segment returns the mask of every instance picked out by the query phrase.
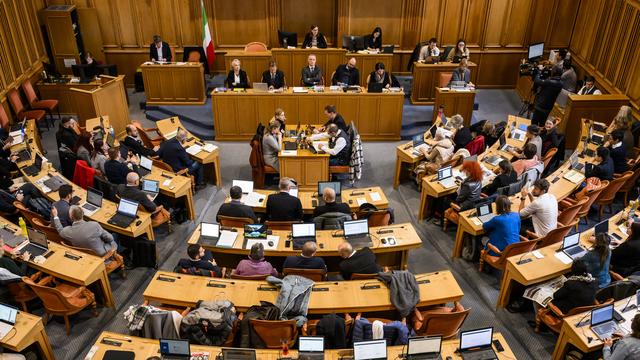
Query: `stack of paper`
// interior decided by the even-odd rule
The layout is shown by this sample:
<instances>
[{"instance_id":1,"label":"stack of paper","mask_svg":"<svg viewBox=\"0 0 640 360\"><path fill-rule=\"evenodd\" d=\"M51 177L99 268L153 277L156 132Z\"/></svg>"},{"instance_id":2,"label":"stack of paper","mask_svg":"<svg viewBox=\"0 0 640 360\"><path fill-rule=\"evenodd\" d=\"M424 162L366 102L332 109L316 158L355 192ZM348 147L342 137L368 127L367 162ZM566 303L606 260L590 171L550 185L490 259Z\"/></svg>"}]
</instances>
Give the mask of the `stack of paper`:
<instances>
[{"instance_id":1,"label":"stack of paper","mask_svg":"<svg viewBox=\"0 0 640 360\"><path fill-rule=\"evenodd\" d=\"M190 154L191 155L195 155L199 153L202 149L201 145L195 144L186 149L186 152Z\"/></svg>"},{"instance_id":2,"label":"stack of paper","mask_svg":"<svg viewBox=\"0 0 640 360\"><path fill-rule=\"evenodd\" d=\"M265 204L264 199L265 201L266 195L261 194L256 192L252 192L248 194L243 196L242 200L245 205L252 207L257 207Z\"/></svg>"},{"instance_id":3,"label":"stack of paper","mask_svg":"<svg viewBox=\"0 0 640 360\"><path fill-rule=\"evenodd\" d=\"M381 201L382 199L379 193L377 192L370 192L369 195L370 193L371 200L375 202L377 201Z\"/></svg>"},{"instance_id":4,"label":"stack of paper","mask_svg":"<svg viewBox=\"0 0 640 360\"><path fill-rule=\"evenodd\" d=\"M320 145L323 145L324 147L328 147L328 141L314 141L313 140L312 145L316 151L323 151L320 149Z\"/></svg>"},{"instance_id":5,"label":"stack of paper","mask_svg":"<svg viewBox=\"0 0 640 360\"><path fill-rule=\"evenodd\" d=\"M564 178L576 184L582 182L584 178L584 175L581 173L574 170L572 170L570 171L564 175Z\"/></svg>"},{"instance_id":6,"label":"stack of paper","mask_svg":"<svg viewBox=\"0 0 640 360\"><path fill-rule=\"evenodd\" d=\"M212 152L218 148L217 146L213 144L207 143L203 148L203 150L210 153Z\"/></svg>"},{"instance_id":7,"label":"stack of paper","mask_svg":"<svg viewBox=\"0 0 640 360\"><path fill-rule=\"evenodd\" d=\"M303 87L294 87L293 89L293 93L308 93L308 89L307 89Z\"/></svg>"},{"instance_id":8,"label":"stack of paper","mask_svg":"<svg viewBox=\"0 0 640 360\"><path fill-rule=\"evenodd\" d=\"M14 145L22 143L24 140L21 130L17 130L17 131L10 132L9 135L10 136L13 138L12 143L12 145Z\"/></svg>"},{"instance_id":9,"label":"stack of paper","mask_svg":"<svg viewBox=\"0 0 640 360\"><path fill-rule=\"evenodd\" d=\"M234 244L238 234L237 232L224 230L221 233L216 245L218 247L224 247L228 248L233 247Z\"/></svg>"},{"instance_id":10,"label":"stack of paper","mask_svg":"<svg viewBox=\"0 0 640 360\"><path fill-rule=\"evenodd\" d=\"M166 134L164 134L165 139L169 140L173 138L177 135L177 130L178 132L177 128L176 130Z\"/></svg>"}]
</instances>

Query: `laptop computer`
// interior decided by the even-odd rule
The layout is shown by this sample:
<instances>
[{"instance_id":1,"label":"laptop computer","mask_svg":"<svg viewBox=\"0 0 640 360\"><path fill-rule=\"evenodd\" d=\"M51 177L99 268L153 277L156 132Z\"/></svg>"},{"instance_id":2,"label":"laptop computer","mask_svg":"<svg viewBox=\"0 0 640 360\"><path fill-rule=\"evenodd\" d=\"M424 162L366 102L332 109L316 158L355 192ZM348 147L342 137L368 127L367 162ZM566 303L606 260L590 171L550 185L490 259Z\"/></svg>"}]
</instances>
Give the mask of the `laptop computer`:
<instances>
[{"instance_id":1,"label":"laptop computer","mask_svg":"<svg viewBox=\"0 0 640 360\"><path fill-rule=\"evenodd\" d=\"M206 245L215 246L220 236L220 225L211 223L201 222L201 231L199 241L200 244Z\"/></svg>"},{"instance_id":2,"label":"laptop computer","mask_svg":"<svg viewBox=\"0 0 640 360\"><path fill-rule=\"evenodd\" d=\"M604 220L595 225L594 230L594 234L596 235L600 233L608 233L609 229L609 222L608 220Z\"/></svg>"},{"instance_id":3,"label":"laptop computer","mask_svg":"<svg viewBox=\"0 0 640 360\"><path fill-rule=\"evenodd\" d=\"M592 310L591 313L590 325L591 329L597 336L601 340L603 340L611 337L616 330L618 329L618 325L614 319L614 304L610 304Z\"/></svg>"},{"instance_id":4,"label":"laptop computer","mask_svg":"<svg viewBox=\"0 0 640 360\"><path fill-rule=\"evenodd\" d=\"M153 180L143 179L141 185L141 190L146 194L152 198L153 201L157 196L159 192L159 181Z\"/></svg>"},{"instance_id":5,"label":"laptop computer","mask_svg":"<svg viewBox=\"0 0 640 360\"><path fill-rule=\"evenodd\" d=\"M151 159L144 156L140 156L140 163L138 167L137 172L140 177L144 177L151 173L153 163Z\"/></svg>"},{"instance_id":6,"label":"laptop computer","mask_svg":"<svg viewBox=\"0 0 640 360\"><path fill-rule=\"evenodd\" d=\"M267 226L263 224L246 224L244 227L244 236L245 240L254 239L260 239L265 240L267 237Z\"/></svg>"},{"instance_id":7,"label":"laptop computer","mask_svg":"<svg viewBox=\"0 0 640 360\"><path fill-rule=\"evenodd\" d=\"M484 328L460 332L460 341L459 352L463 360L484 360L497 359L497 356L492 348L492 341L493 327L488 327Z\"/></svg>"},{"instance_id":8,"label":"laptop computer","mask_svg":"<svg viewBox=\"0 0 640 360\"><path fill-rule=\"evenodd\" d=\"M41 155L40 154L36 154L33 164L26 167L22 169L25 174L29 176L33 176L37 175L40 171L42 166L43 159Z\"/></svg>"},{"instance_id":9,"label":"laptop computer","mask_svg":"<svg viewBox=\"0 0 640 360\"><path fill-rule=\"evenodd\" d=\"M21 162L26 161L31 159L31 155L30 148L27 141L25 148L20 150L19 152L15 154L17 157L16 163L17 162Z\"/></svg>"},{"instance_id":10,"label":"laptop computer","mask_svg":"<svg viewBox=\"0 0 640 360\"><path fill-rule=\"evenodd\" d=\"M433 337L413 337L408 339L407 352L405 359L410 360L437 360L442 359L440 355L441 351L442 337L438 336Z\"/></svg>"},{"instance_id":11,"label":"laptop computer","mask_svg":"<svg viewBox=\"0 0 640 360\"><path fill-rule=\"evenodd\" d=\"M498 148L502 151L512 151L513 149L513 147L511 145L507 144L505 133L503 131L503 134L499 137L499 141L500 147Z\"/></svg>"},{"instance_id":12,"label":"laptop computer","mask_svg":"<svg viewBox=\"0 0 640 360\"><path fill-rule=\"evenodd\" d=\"M380 360L387 359L387 355L386 340L382 339L378 340L355 342L353 343L354 360Z\"/></svg>"},{"instance_id":13,"label":"laptop computer","mask_svg":"<svg viewBox=\"0 0 640 360\"><path fill-rule=\"evenodd\" d=\"M222 360L256 360L256 349L250 349L228 348L222 348Z\"/></svg>"},{"instance_id":14,"label":"laptop computer","mask_svg":"<svg viewBox=\"0 0 640 360\"><path fill-rule=\"evenodd\" d=\"M160 353L162 360L189 360L191 357L190 345L188 340L161 339L159 339L160 349Z\"/></svg>"},{"instance_id":15,"label":"laptop computer","mask_svg":"<svg viewBox=\"0 0 640 360\"><path fill-rule=\"evenodd\" d=\"M579 161L578 154L572 154L570 158L570 163L571 169L581 172L584 168L584 164L580 163Z\"/></svg>"},{"instance_id":16,"label":"laptop computer","mask_svg":"<svg viewBox=\"0 0 640 360\"><path fill-rule=\"evenodd\" d=\"M412 137L412 144L413 152L412 150L413 155L418 156L422 154L420 150L424 147L428 146L425 142L424 138L424 134L417 134Z\"/></svg>"},{"instance_id":17,"label":"laptop computer","mask_svg":"<svg viewBox=\"0 0 640 360\"><path fill-rule=\"evenodd\" d=\"M293 150L297 150L298 148L298 143L294 141L285 141L284 144L284 150L288 150L292 151Z\"/></svg>"},{"instance_id":18,"label":"laptop computer","mask_svg":"<svg viewBox=\"0 0 640 360\"><path fill-rule=\"evenodd\" d=\"M10 132L12 132L22 130L24 129L26 122L26 117L20 122L19 122L12 124L10 128Z\"/></svg>"},{"instance_id":19,"label":"laptop computer","mask_svg":"<svg viewBox=\"0 0 640 360\"><path fill-rule=\"evenodd\" d=\"M437 181L445 188L451 188L455 186L456 186L455 178L452 175L452 168L451 166L448 166L438 169L437 177Z\"/></svg>"},{"instance_id":20,"label":"laptop computer","mask_svg":"<svg viewBox=\"0 0 640 360\"><path fill-rule=\"evenodd\" d=\"M91 216L101 208L102 204L103 196L102 192L88 186L87 193L86 202L81 207L85 216Z\"/></svg>"},{"instance_id":21,"label":"laptop computer","mask_svg":"<svg viewBox=\"0 0 640 360\"><path fill-rule=\"evenodd\" d=\"M320 336L300 336L299 339L298 356L298 360L324 360L324 338Z\"/></svg>"},{"instance_id":22,"label":"laptop computer","mask_svg":"<svg viewBox=\"0 0 640 360\"><path fill-rule=\"evenodd\" d=\"M51 177L43 182L43 184L53 191L58 191L58 190L62 185L67 184L67 183L58 176L51 176Z\"/></svg>"},{"instance_id":23,"label":"laptop computer","mask_svg":"<svg viewBox=\"0 0 640 360\"><path fill-rule=\"evenodd\" d=\"M333 182L334 181L319 181L318 184L317 194L318 200L318 206L325 205L323 197L323 193L326 188L331 188L334 190L336 197L335 202L341 202L341 182L337 181Z\"/></svg>"},{"instance_id":24,"label":"laptop computer","mask_svg":"<svg viewBox=\"0 0 640 360\"><path fill-rule=\"evenodd\" d=\"M15 326L18 310L18 309L12 306L0 302L0 339L4 338L11 330Z\"/></svg>"},{"instance_id":25,"label":"laptop computer","mask_svg":"<svg viewBox=\"0 0 640 360\"><path fill-rule=\"evenodd\" d=\"M257 82L258 83L253 83L253 92L258 93L263 93L268 92L268 85L267 83L263 83Z\"/></svg>"},{"instance_id":26,"label":"laptop computer","mask_svg":"<svg viewBox=\"0 0 640 360\"><path fill-rule=\"evenodd\" d=\"M451 81L449 85L450 88L453 89L462 89L466 88L467 84L465 81Z\"/></svg>"},{"instance_id":27,"label":"laptop computer","mask_svg":"<svg viewBox=\"0 0 640 360\"><path fill-rule=\"evenodd\" d=\"M580 233L578 232L564 237L560 251L564 252L565 254L573 260L580 258L586 254L587 250L583 248L580 244Z\"/></svg>"},{"instance_id":28,"label":"laptop computer","mask_svg":"<svg viewBox=\"0 0 640 360\"><path fill-rule=\"evenodd\" d=\"M0 236L4 241L5 245L11 248L15 248L22 244L26 239L21 232L15 233L9 226L4 228L0 228Z\"/></svg>"},{"instance_id":29,"label":"laptop computer","mask_svg":"<svg viewBox=\"0 0 640 360\"><path fill-rule=\"evenodd\" d=\"M382 51L383 54L393 54L395 46L396 45L389 45L387 46L383 46Z\"/></svg>"},{"instance_id":30,"label":"laptop computer","mask_svg":"<svg viewBox=\"0 0 640 360\"><path fill-rule=\"evenodd\" d=\"M372 244L369 232L368 219L345 221L343 225L345 239L355 248L361 248L373 245Z\"/></svg>"},{"instance_id":31,"label":"laptop computer","mask_svg":"<svg viewBox=\"0 0 640 360\"><path fill-rule=\"evenodd\" d=\"M48 252L48 244L47 239L45 234L39 231L29 227L27 227L27 231L28 239L16 250L21 254L28 252L34 257L38 256L43 255Z\"/></svg>"},{"instance_id":32,"label":"laptop computer","mask_svg":"<svg viewBox=\"0 0 640 360\"><path fill-rule=\"evenodd\" d=\"M592 134L590 137L592 143L596 144L597 145L602 145L604 141L604 136L602 136L598 134Z\"/></svg>"},{"instance_id":33,"label":"laptop computer","mask_svg":"<svg viewBox=\"0 0 640 360\"><path fill-rule=\"evenodd\" d=\"M121 199L118 205L116 214L111 217L108 221L109 224L124 228L128 227L135 220L139 203L126 199Z\"/></svg>"},{"instance_id":34,"label":"laptop computer","mask_svg":"<svg viewBox=\"0 0 640 360\"><path fill-rule=\"evenodd\" d=\"M314 223L299 223L297 224L292 224L292 233L293 249L296 250L302 249L303 246L306 242L311 241L316 242L316 231Z\"/></svg>"},{"instance_id":35,"label":"laptop computer","mask_svg":"<svg viewBox=\"0 0 640 360\"><path fill-rule=\"evenodd\" d=\"M232 185L233 186L239 186L241 189L243 194L249 194L253 192L253 188L254 186L253 181L233 180Z\"/></svg>"},{"instance_id":36,"label":"laptop computer","mask_svg":"<svg viewBox=\"0 0 640 360\"><path fill-rule=\"evenodd\" d=\"M369 82L367 90L368 93L382 93L383 89L384 89L385 85L384 83L379 83L375 81L370 81L372 82Z\"/></svg>"},{"instance_id":37,"label":"laptop computer","mask_svg":"<svg viewBox=\"0 0 640 360\"><path fill-rule=\"evenodd\" d=\"M478 219L483 223L487 222L494 218L497 215L493 213L492 208L492 203L486 203L480 205L476 207L476 214Z\"/></svg>"}]
</instances>

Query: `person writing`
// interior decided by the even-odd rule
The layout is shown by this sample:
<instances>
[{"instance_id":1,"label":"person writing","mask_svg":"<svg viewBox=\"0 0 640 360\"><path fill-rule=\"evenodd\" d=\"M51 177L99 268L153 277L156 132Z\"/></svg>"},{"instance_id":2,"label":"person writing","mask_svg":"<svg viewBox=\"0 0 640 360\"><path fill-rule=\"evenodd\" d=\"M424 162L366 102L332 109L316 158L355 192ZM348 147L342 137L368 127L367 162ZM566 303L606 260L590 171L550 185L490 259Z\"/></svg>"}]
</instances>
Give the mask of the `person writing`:
<instances>
[{"instance_id":1,"label":"person writing","mask_svg":"<svg viewBox=\"0 0 640 360\"><path fill-rule=\"evenodd\" d=\"M228 73L228 75L225 81L226 86L231 89L240 88L244 89L249 88L249 80L247 75L245 71L241 69L241 63L239 59L233 59L231 63L231 69Z\"/></svg>"},{"instance_id":2,"label":"person writing","mask_svg":"<svg viewBox=\"0 0 640 360\"><path fill-rule=\"evenodd\" d=\"M327 129L327 135L330 137L328 145L322 144L319 145L319 149L330 155L329 160L329 166L348 166L350 161L351 146L349 136L346 132L342 131L336 124L331 124ZM316 134L311 137L312 140L317 140L322 137L323 134Z\"/></svg>"},{"instance_id":3,"label":"person writing","mask_svg":"<svg viewBox=\"0 0 640 360\"><path fill-rule=\"evenodd\" d=\"M380 27L376 27L373 31L366 39L366 44L367 50L372 51L378 51L378 52L382 50L382 32Z\"/></svg>"},{"instance_id":4,"label":"person writing","mask_svg":"<svg viewBox=\"0 0 640 360\"><path fill-rule=\"evenodd\" d=\"M319 32L319 29L317 25L312 25L309 32L305 36L302 46L302 48L319 48L323 49L327 48L327 44L325 36Z\"/></svg>"},{"instance_id":5,"label":"person writing","mask_svg":"<svg viewBox=\"0 0 640 360\"><path fill-rule=\"evenodd\" d=\"M332 85L343 86L355 86L359 85L359 71L356 67L356 59L352 56L345 65L339 65L336 69L335 73L332 80Z\"/></svg>"},{"instance_id":6,"label":"person writing","mask_svg":"<svg viewBox=\"0 0 640 360\"><path fill-rule=\"evenodd\" d=\"M150 46L149 56L151 60L161 62L172 62L172 56L170 48L168 43L164 42L159 35L153 35L153 42Z\"/></svg>"},{"instance_id":7,"label":"person writing","mask_svg":"<svg viewBox=\"0 0 640 360\"><path fill-rule=\"evenodd\" d=\"M262 78L261 82L266 83L270 90L279 90L285 88L285 77L284 72L278 69L276 61L269 61L269 69L262 74Z\"/></svg>"},{"instance_id":8,"label":"person writing","mask_svg":"<svg viewBox=\"0 0 640 360\"><path fill-rule=\"evenodd\" d=\"M426 62L433 62L433 60L437 61L440 54L440 51L437 46L437 38L431 38L427 45L423 46L420 50L419 57L418 61L423 63Z\"/></svg>"},{"instance_id":9,"label":"person writing","mask_svg":"<svg viewBox=\"0 0 640 360\"><path fill-rule=\"evenodd\" d=\"M471 87L475 87L474 86L470 79L470 71L468 68L468 64L466 59L462 59L457 69L453 71L450 84L456 82L463 82Z\"/></svg>"},{"instance_id":10,"label":"person writing","mask_svg":"<svg viewBox=\"0 0 640 360\"><path fill-rule=\"evenodd\" d=\"M262 140L263 157L266 165L270 166L279 171L279 160L278 155L282 148L282 133L280 129L280 123L276 120L271 120L266 130Z\"/></svg>"},{"instance_id":11,"label":"person writing","mask_svg":"<svg viewBox=\"0 0 640 360\"><path fill-rule=\"evenodd\" d=\"M385 71L385 66L383 62L379 62L375 64L375 70L369 74L369 83L379 83L383 84L385 88L396 87L400 87L399 83L395 76Z\"/></svg>"},{"instance_id":12,"label":"person writing","mask_svg":"<svg viewBox=\"0 0 640 360\"><path fill-rule=\"evenodd\" d=\"M314 86L322 84L322 72L319 66L316 65L316 55L310 54L308 57L308 66L305 66L302 70L301 81L304 86Z\"/></svg>"},{"instance_id":13,"label":"person writing","mask_svg":"<svg viewBox=\"0 0 640 360\"><path fill-rule=\"evenodd\" d=\"M454 49L450 51L449 52L447 56L447 61L451 62L455 62L456 58L459 62L462 59L468 59L469 57L469 51L467 47L466 48L466 43L463 39L459 39L456 45L455 49Z\"/></svg>"}]
</instances>

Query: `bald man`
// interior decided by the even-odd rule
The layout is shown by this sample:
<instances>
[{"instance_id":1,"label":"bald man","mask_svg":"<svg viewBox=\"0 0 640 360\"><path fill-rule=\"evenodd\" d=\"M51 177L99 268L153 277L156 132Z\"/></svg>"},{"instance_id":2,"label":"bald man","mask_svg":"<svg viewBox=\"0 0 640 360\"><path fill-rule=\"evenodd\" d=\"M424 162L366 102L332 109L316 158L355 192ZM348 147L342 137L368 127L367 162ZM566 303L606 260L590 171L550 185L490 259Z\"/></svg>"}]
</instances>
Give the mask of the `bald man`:
<instances>
[{"instance_id":1,"label":"bald man","mask_svg":"<svg viewBox=\"0 0 640 360\"><path fill-rule=\"evenodd\" d=\"M338 212L346 214L351 216L351 210L349 206L345 203L341 203L336 202L336 194L333 188L328 187L323 190L322 197L324 201L324 204L319 206L314 209L313 217L321 216L326 213L334 212Z\"/></svg>"},{"instance_id":2,"label":"bald man","mask_svg":"<svg viewBox=\"0 0 640 360\"><path fill-rule=\"evenodd\" d=\"M143 192L140 188L140 179L138 174L134 172L129 172L126 177L126 184L121 184L116 187L117 194L120 198L129 199L139 203L148 212L152 213L156 211L157 206L147 194Z\"/></svg>"},{"instance_id":3,"label":"bald man","mask_svg":"<svg viewBox=\"0 0 640 360\"><path fill-rule=\"evenodd\" d=\"M304 269L322 269L326 270L326 266L324 260L320 257L316 257L315 254L317 250L317 244L313 241L307 241L303 246L301 251L301 255L295 256L287 256L283 265L283 269L287 268Z\"/></svg>"},{"instance_id":4,"label":"bald man","mask_svg":"<svg viewBox=\"0 0 640 360\"><path fill-rule=\"evenodd\" d=\"M343 259L339 264L341 276L345 280L350 280L353 273L362 274L376 274L382 270L377 264L375 255L367 246L357 251L354 250L351 244L347 242L343 242L338 247L338 253Z\"/></svg>"},{"instance_id":5,"label":"bald man","mask_svg":"<svg viewBox=\"0 0 640 360\"><path fill-rule=\"evenodd\" d=\"M199 188L204 187L204 183L202 167L200 163L191 159L185 149L187 136L186 130L179 129L175 137L161 144L157 154L164 162L171 166L174 171L178 172L184 169L188 169L188 173L196 178L196 187Z\"/></svg>"},{"instance_id":6,"label":"bald man","mask_svg":"<svg viewBox=\"0 0 640 360\"><path fill-rule=\"evenodd\" d=\"M335 73L332 79L332 84L340 86L355 86L359 85L359 71L356 67L356 59L352 56L345 65L339 65L336 69Z\"/></svg>"},{"instance_id":7,"label":"bald man","mask_svg":"<svg viewBox=\"0 0 640 360\"><path fill-rule=\"evenodd\" d=\"M135 154L139 156L141 155L147 157L156 156L156 152L161 146L156 146L152 149L146 148L143 143L139 137L138 130L136 126L129 124L126 128L126 134L127 134L122 143L130 150Z\"/></svg>"}]
</instances>

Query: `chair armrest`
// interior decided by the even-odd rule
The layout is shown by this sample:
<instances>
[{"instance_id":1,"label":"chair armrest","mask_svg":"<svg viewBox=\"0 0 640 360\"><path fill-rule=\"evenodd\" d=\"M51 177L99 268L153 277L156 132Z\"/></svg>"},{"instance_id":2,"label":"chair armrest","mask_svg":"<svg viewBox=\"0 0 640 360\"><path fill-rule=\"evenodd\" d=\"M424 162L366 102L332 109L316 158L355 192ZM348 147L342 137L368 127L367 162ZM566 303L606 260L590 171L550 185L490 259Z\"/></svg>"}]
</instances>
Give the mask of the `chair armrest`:
<instances>
[{"instance_id":1,"label":"chair armrest","mask_svg":"<svg viewBox=\"0 0 640 360\"><path fill-rule=\"evenodd\" d=\"M455 203L451 203L450 207L455 211L458 212L462 211L461 210L460 205L459 205Z\"/></svg>"},{"instance_id":2,"label":"chair armrest","mask_svg":"<svg viewBox=\"0 0 640 360\"><path fill-rule=\"evenodd\" d=\"M530 239L539 239L540 237L539 235L529 230L527 230L526 233L526 237Z\"/></svg>"},{"instance_id":3,"label":"chair armrest","mask_svg":"<svg viewBox=\"0 0 640 360\"><path fill-rule=\"evenodd\" d=\"M53 276L47 276L43 278L38 282L38 285L46 286L47 285L52 284L50 283L55 283L55 280Z\"/></svg>"},{"instance_id":4,"label":"chair armrest","mask_svg":"<svg viewBox=\"0 0 640 360\"><path fill-rule=\"evenodd\" d=\"M502 253L499 249L490 243L487 243L487 249L488 249L496 253L501 255Z\"/></svg>"},{"instance_id":5,"label":"chair armrest","mask_svg":"<svg viewBox=\"0 0 640 360\"><path fill-rule=\"evenodd\" d=\"M574 205L577 203L577 200L576 200L572 198L566 198L559 202L560 207L564 208L569 206Z\"/></svg>"},{"instance_id":6,"label":"chair armrest","mask_svg":"<svg viewBox=\"0 0 640 360\"><path fill-rule=\"evenodd\" d=\"M114 254L116 251L116 249L111 249L102 256L102 259L106 260L111 258Z\"/></svg>"},{"instance_id":7,"label":"chair armrest","mask_svg":"<svg viewBox=\"0 0 640 360\"><path fill-rule=\"evenodd\" d=\"M624 174L614 173L613 176L614 179L619 178Z\"/></svg>"},{"instance_id":8,"label":"chair armrest","mask_svg":"<svg viewBox=\"0 0 640 360\"><path fill-rule=\"evenodd\" d=\"M528 239L528 238L521 235L519 235L520 242L532 241L530 240L532 239Z\"/></svg>"},{"instance_id":9,"label":"chair armrest","mask_svg":"<svg viewBox=\"0 0 640 360\"><path fill-rule=\"evenodd\" d=\"M551 302L549 302L547 306L548 310L553 313L560 318L564 318L566 315L558 308Z\"/></svg>"},{"instance_id":10,"label":"chair armrest","mask_svg":"<svg viewBox=\"0 0 640 360\"><path fill-rule=\"evenodd\" d=\"M156 210L151 213L154 214L155 214L163 210L163 205L158 205L156 208Z\"/></svg>"},{"instance_id":11,"label":"chair armrest","mask_svg":"<svg viewBox=\"0 0 640 360\"><path fill-rule=\"evenodd\" d=\"M184 175L188 173L188 168L185 168L181 170L175 173L178 175Z\"/></svg>"}]
</instances>

